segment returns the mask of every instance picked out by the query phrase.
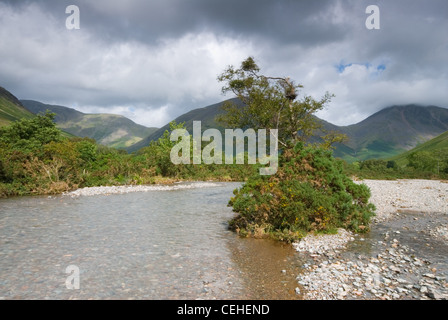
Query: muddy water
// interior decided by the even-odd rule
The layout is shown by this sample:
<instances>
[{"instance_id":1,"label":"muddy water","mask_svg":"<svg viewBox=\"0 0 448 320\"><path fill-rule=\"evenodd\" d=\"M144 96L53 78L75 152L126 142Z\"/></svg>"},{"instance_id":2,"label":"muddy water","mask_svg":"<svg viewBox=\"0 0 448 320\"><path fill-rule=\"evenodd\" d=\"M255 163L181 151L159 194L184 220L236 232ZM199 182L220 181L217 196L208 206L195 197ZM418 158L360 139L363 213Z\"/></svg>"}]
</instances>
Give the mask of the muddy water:
<instances>
[{"instance_id":1,"label":"muddy water","mask_svg":"<svg viewBox=\"0 0 448 320\"><path fill-rule=\"evenodd\" d=\"M66 196L48 197L26 197L0 200L0 297L6 299L300 299L293 290L296 286L295 278L302 263L298 255L290 246L266 240L241 239L227 229L227 221L234 215L227 204L233 190L241 184L221 183L215 187L180 190L142 192L117 195L70 198ZM66 279L76 274L66 273L66 268L72 265L79 269L79 289L67 289Z\"/></svg>"}]
</instances>

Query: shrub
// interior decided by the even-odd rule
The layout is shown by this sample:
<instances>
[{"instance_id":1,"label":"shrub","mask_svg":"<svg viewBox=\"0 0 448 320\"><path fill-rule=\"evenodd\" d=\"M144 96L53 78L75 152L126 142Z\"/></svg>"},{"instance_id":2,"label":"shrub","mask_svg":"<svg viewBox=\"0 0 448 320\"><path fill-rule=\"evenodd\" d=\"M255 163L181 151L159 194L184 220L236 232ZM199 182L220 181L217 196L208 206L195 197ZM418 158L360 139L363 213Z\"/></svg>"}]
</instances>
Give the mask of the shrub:
<instances>
[{"instance_id":1,"label":"shrub","mask_svg":"<svg viewBox=\"0 0 448 320\"><path fill-rule=\"evenodd\" d=\"M302 237L310 232L331 232L340 227L357 232L368 231L370 218L374 215L375 206L369 203L370 191L365 184L356 184L343 172L342 163L332 157L331 151L318 147L305 147L300 142L294 149L286 151L280 158L280 167L275 175L269 176L253 175L241 188L234 191L235 197L231 198L229 204L238 215L230 221L230 228L244 235L269 235L280 240L291 241Z\"/></svg>"}]
</instances>

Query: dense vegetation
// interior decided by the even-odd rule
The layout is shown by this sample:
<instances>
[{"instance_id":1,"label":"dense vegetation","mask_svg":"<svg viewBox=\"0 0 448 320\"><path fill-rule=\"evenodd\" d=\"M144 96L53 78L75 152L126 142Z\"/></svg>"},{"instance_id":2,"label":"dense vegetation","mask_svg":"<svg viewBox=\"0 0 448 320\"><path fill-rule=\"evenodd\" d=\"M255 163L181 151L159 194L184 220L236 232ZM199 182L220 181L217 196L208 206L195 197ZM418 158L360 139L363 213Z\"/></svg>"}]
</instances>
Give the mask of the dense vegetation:
<instances>
[{"instance_id":1,"label":"dense vegetation","mask_svg":"<svg viewBox=\"0 0 448 320\"><path fill-rule=\"evenodd\" d=\"M415 151L407 154L403 161L376 159L372 159L359 162L355 162L350 164L345 164L345 168L347 173L360 179L448 179L448 148L431 151Z\"/></svg>"},{"instance_id":2,"label":"dense vegetation","mask_svg":"<svg viewBox=\"0 0 448 320\"><path fill-rule=\"evenodd\" d=\"M223 92L231 92L244 102L244 107L227 104L224 108L228 112L219 117L220 121L231 127L269 128L278 130L279 167L276 173L270 176L252 175L242 188L234 191L235 196L228 203L238 215L230 221L230 227L242 235L250 235L258 237L268 236L287 241L292 241L305 235L310 232L333 232L341 227L360 232L367 231L370 219L374 214L374 206L369 204L370 190L364 185L355 184L345 173L341 162L335 159L330 151L333 144L343 142L344 136L334 132L327 132L318 139L312 135L318 130L325 130L316 120L315 113L323 108L333 95L327 93L321 100L316 100L309 96L299 96L299 91L302 87L287 77L263 76L252 57L242 62L240 68L228 67L217 80L224 82Z\"/></svg>"},{"instance_id":3,"label":"dense vegetation","mask_svg":"<svg viewBox=\"0 0 448 320\"><path fill-rule=\"evenodd\" d=\"M253 58L249 58L242 62L240 68L228 67L217 79L224 83L223 92L232 92L238 99L228 100L223 107L225 113L218 116L217 120L227 128L276 129L278 140L271 138L267 144L276 143L275 152L279 154L278 170L273 175L259 175L259 164L249 165L246 157L244 165L222 164L173 164L170 156L176 141L169 140L172 130L185 128L185 123L172 122L159 138L137 152L131 154L98 144L93 139L68 136L54 125L55 113L40 114L33 118L26 117L0 129L0 196L47 194L56 194L82 187L109 185L148 184L187 180L246 181L244 185L235 191L229 204L237 214L228 225L242 236L270 237L290 242L312 232L331 233L342 227L359 233L369 230L369 222L374 213L375 207L369 203L370 191L365 185L353 182L353 178L393 179L398 178L448 178L448 148L445 134L401 156L385 160L367 160L349 164L333 157L333 144L344 142L344 136L324 129L316 120L315 113L323 108L333 95L327 94L318 101L309 96L299 97L299 91L302 87L286 77L270 77L262 75ZM322 134L317 138L313 135L317 130ZM195 144L190 136L190 149ZM203 149L209 142L201 144Z\"/></svg>"},{"instance_id":4,"label":"dense vegetation","mask_svg":"<svg viewBox=\"0 0 448 320\"><path fill-rule=\"evenodd\" d=\"M192 180L219 180L230 181L234 180L243 181L244 177L256 171L255 166L243 165L234 166L230 165L173 165L170 160L169 151L174 143L170 141L168 131L158 140L136 154L128 154L124 152L97 144L94 140L87 138L66 138L54 124L54 113L39 114L35 118L18 120L9 126L0 128L0 196L44 194L55 194L83 187L106 185L147 184L185 179ZM173 123L171 128L178 128L183 126Z\"/></svg>"},{"instance_id":5,"label":"dense vegetation","mask_svg":"<svg viewBox=\"0 0 448 320\"><path fill-rule=\"evenodd\" d=\"M369 189L363 184L355 184L344 172L342 162L335 159L330 151L321 147L311 146L306 147L301 143L297 143L295 148L285 151L281 156L279 169L275 175L269 176L253 175L241 189L235 190L235 196L231 199L230 204L239 215L230 222L230 227L243 235L252 235L256 237L272 236L280 240L291 241L304 236L311 231L320 232L333 232L340 228L344 228L358 232L366 232L369 228L369 220L374 214L374 206L368 202L370 195Z\"/></svg>"}]
</instances>

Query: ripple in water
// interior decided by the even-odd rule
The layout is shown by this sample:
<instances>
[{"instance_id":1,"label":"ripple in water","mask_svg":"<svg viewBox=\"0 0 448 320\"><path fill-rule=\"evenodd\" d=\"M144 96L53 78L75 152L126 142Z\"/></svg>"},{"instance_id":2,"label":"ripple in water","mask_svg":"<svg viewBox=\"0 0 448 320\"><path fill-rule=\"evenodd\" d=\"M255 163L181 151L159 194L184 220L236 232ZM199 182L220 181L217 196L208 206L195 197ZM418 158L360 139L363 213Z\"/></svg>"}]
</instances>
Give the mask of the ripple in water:
<instances>
[{"instance_id":1,"label":"ripple in water","mask_svg":"<svg viewBox=\"0 0 448 320\"><path fill-rule=\"evenodd\" d=\"M133 192L101 196L83 197L27 197L0 200L0 297L7 299L275 299L295 299L300 298L293 292L296 285L295 277L301 265L298 255L291 246L264 240L242 239L227 229L227 221L234 216L227 203L238 183L192 183L173 186L169 189L148 189L143 192ZM80 290L68 290L65 283L68 274L64 272L69 265L79 266Z\"/></svg>"}]
</instances>

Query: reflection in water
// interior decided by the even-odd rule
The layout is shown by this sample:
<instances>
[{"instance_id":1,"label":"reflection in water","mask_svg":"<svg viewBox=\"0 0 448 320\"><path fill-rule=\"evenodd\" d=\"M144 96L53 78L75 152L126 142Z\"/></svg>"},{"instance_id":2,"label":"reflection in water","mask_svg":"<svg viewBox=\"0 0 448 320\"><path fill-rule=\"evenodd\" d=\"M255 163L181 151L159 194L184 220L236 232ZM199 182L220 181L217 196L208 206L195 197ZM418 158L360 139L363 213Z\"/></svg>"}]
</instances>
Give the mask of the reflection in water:
<instances>
[{"instance_id":1,"label":"reflection in water","mask_svg":"<svg viewBox=\"0 0 448 320\"><path fill-rule=\"evenodd\" d=\"M294 299L299 298L293 292L298 261L292 247L265 240L241 239L227 229L227 222L233 215L227 203L238 183L220 183L217 187L166 191L156 191L118 195L71 198L62 196L54 197L29 197L0 200L0 297L7 299L272 299ZM65 283L67 276L65 270L70 264L80 268L80 290L67 290Z\"/></svg>"}]
</instances>

